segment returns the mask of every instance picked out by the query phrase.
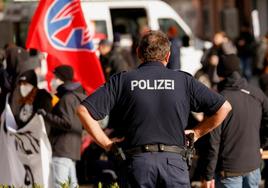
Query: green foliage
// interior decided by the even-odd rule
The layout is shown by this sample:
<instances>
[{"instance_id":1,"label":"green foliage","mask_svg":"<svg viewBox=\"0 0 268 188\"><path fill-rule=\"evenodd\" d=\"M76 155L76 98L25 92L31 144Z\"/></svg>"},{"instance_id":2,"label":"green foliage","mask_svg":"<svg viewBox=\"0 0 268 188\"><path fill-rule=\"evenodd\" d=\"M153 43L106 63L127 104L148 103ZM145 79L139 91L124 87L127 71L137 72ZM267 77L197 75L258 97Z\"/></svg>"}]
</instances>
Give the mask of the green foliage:
<instances>
[{"instance_id":1,"label":"green foliage","mask_svg":"<svg viewBox=\"0 0 268 188\"><path fill-rule=\"evenodd\" d=\"M0 184L0 188L25 188L23 187L16 187L13 185L6 185ZM70 184L70 179L66 182L61 184L61 187L64 188L70 188L71 187ZM33 188L43 188L43 186L41 185L39 185L35 183L34 184L32 187ZM113 188L118 188L116 187L110 187ZM78 188L79 188L79 186L75 187Z\"/></svg>"},{"instance_id":2,"label":"green foliage","mask_svg":"<svg viewBox=\"0 0 268 188\"><path fill-rule=\"evenodd\" d=\"M67 182L61 183L61 187L64 188L70 188L71 186L70 187L71 181L69 177ZM79 188L79 186L75 187L78 188Z\"/></svg>"},{"instance_id":3,"label":"green foliage","mask_svg":"<svg viewBox=\"0 0 268 188\"><path fill-rule=\"evenodd\" d=\"M13 185L6 185L0 184L0 188L25 188L21 186L20 187L16 187ZM35 183L34 184L32 187L33 188L43 188L43 186L41 185L39 185Z\"/></svg>"},{"instance_id":4,"label":"green foliage","mask_svg":"<svg viewBox=\"0 0 268 188\"><path fill-rule=\"evenodd\" d=\"M43 188L43 186L41 185L37 185L39 184L34 183L33 188Z\"/></svg>"},{"instance_id":5,"label":"green foliage","mask_svg":"<svg viewBox=\"0 0 268 188\"><path fill-rule=\"evenodd\" d=\"M5 185L1 184L0 187L1 188L15 188L14 185L10 186L9 185Z\"/></svg>"},{"instance_id":6,"label":"green foliage","mask_svg":"<svg viewBox=\"0 0 268 188\"><path fill-rule=\"evenodd\" d=\"M61 187L64 188L70 188L70 178L68 178L68 181L63 183L61 183Z\"/></svg>"},{"instance_id":7,"label":"green foliage","mask_svg":"<svg viewBox=\"0 0 268 188\"><path fill-rule=\"evenodd\" d=\"M117 182L112 183L107 186L108 185L104 186L103 185L100 181L98 184L98 188L119 188L119 186Z\"/></svg>"}]
</instances>

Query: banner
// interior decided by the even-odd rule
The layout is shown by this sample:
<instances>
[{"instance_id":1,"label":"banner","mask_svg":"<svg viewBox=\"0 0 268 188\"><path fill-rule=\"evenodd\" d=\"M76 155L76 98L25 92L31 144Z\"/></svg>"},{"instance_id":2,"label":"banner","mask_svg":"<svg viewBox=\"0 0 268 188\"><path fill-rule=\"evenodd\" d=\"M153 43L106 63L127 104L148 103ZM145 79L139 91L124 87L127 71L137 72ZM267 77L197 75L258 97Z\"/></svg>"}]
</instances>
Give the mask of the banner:
<instances>
[{"instance_id":1,"label":"banner","mask_svg":"<svg viewBox=\"0 0 268 188\"><path fill-rule=\"evenodd\" d=\"M40 0L39 4L31 22L27 39L26 46L28 48L34 48L47 53L50 58L48 60L48 71L51 73L55 67L60 64L67 64L73 66L75 73L75 79L81 82L81 83L88 92L91 93L97 88L104 83L105 80L100 63L93 49L93 43L92 38L93 34L91 34L85 21L80 3L80 0Z\"/></svg>"},{"instance_id":2,"label":"banner","mask_svg":"<svg viewBox=\"0 0 268 188\"><path fill-rule=\"evenodd\" d=\"M17 126L9 104L6 104L6 108L1 117L0 138L1 157L0 158L0 187L8 185L8 186L21 187L38 187L51 188L53 187L52 170L52 155L51 148L46 132L44 121L42 115L35 115L26 126L22 128L17 130Z\"/></svg>"}]
</instances>

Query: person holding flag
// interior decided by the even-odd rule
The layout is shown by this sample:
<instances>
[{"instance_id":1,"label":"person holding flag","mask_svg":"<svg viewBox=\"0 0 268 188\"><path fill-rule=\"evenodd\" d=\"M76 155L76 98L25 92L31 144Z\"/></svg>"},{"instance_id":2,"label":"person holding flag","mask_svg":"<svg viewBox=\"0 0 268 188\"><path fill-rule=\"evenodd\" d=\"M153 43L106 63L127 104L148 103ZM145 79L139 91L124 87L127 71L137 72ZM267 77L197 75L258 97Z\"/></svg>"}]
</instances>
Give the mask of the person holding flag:
<instances>
[{"instance_id":1,"label":"person holding flag","mask_svg":"<svg viewBox=\"0 0 268 188\"><path fill-rule=\"evenodd\" d=\"M80 0L40 0L37 8L31 22L26 43L26 48L32 48L48 54L47 59L47 64L48 72L46 77L49 83L53 76L53 70L60 65L66 65L73 68L73 73L72 80L80 82L89 95L97 88L102 85L105 81L101 66L93 48L92 35L88 29L87 25L83 16ZM38 112L45 116L49 115L42 111ZM72 187L76 184L75 179ZM56 157L63 157L59 155ZM76 148L79 148L78 144ZM55 153L53 150L53 156Z\"/></svg>"}]
</instances>

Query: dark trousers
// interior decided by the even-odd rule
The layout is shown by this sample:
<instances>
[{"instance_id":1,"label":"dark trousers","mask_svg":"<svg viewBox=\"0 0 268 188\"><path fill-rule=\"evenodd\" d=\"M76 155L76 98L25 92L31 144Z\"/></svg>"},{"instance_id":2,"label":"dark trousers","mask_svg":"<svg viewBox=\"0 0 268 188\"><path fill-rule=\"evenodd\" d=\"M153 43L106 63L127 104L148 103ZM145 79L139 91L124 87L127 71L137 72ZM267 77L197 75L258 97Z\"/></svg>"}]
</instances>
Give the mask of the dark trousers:
<instances>
[{"instance_id":1,"label":"dark trousers","mask_svg":"<svg viewBox=\"0 0 268 188\"><path fill-rule=\"evenodd\" d=\"M189 188L190 184L188 168L186 162L182 159L181 155L173 153L165 152L146 152L148 153L143 153L132 156L129 161L128 168L128 180L132 188Z\"/></svg>"}]
</instances>

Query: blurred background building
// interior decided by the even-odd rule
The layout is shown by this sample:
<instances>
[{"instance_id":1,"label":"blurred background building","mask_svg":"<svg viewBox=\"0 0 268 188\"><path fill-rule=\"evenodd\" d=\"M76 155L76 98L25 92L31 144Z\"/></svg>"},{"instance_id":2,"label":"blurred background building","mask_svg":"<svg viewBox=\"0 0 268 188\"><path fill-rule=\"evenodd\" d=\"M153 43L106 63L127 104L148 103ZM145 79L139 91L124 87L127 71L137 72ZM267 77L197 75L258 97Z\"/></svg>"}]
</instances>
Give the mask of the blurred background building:
<instances>
[{"instance_id":1,"label":"blurred background building","mask_svg":"<svg viewBox=\"0 0 268 188\"><path fill-rule=\"evenodd\" d=\"M240 27L244 24L249 25L254 33L257 37L265 35L268 30L268 1L266 0L203 0L164 0L168 3L171 4L174 9L179 13L192 28L192 29L198 37L205 39L211 39L212 37L217 31L224 30L230 38L235 38L238 36Z\"/></svg>"}]
</instances>

